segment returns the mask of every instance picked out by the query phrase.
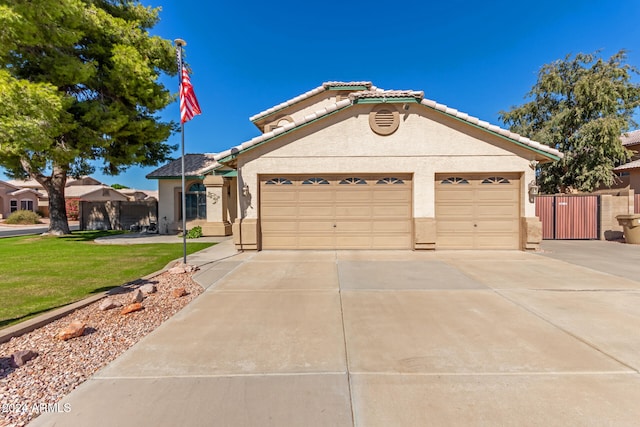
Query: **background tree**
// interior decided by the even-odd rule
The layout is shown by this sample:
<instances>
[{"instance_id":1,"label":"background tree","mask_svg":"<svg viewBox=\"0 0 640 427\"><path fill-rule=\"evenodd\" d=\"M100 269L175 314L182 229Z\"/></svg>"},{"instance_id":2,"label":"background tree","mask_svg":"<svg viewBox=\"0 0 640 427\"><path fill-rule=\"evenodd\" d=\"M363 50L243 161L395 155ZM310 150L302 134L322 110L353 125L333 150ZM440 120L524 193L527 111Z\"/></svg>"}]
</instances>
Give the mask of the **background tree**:
<instances>
[{"instance_id":1,"label":"background tree","mask_svg":"<svg viewBox=\"0 0 640 427\"><path fill-rule=\"evenodd\" d=\"M522 106L512 107L511 111L500 113L501 119L511 130L558 149L565 154L564 159L541 166L538 178L542 191L547 193L566 192L573 190L589 192L600 186L613 184L615 179L613 168L629 159L631 153L623 147L620 140L621 134L636 126L632 116L640 103L640 86L631 82L631 77L638 74L637 69L625 63L627 53L623 49L605 61L594 54L579 54L543 66L538 75L537 81L527 96L532 100Z\"/></svg>"},{"instance_id":2,"label":"background tree","mask_svg":"<svg viewBox=\"0 0 640 427\"><path fill-rule=\"evenodd\" d=\"M62 0L56 1L0 0L0 165L14 178L33 178L43 186L49 195L50 234L69 234L63 191L68 176L79 177L93 172L92 162L101 159L103 173L115 175L132 165L153 166L167 159L173 148L165 143L171 132L177 130L175 123L160 121L157 113L173 101L173 97L157 79L161 73L173 74L177 72L175 53L170 41L149 35L148 30L158 22L159 11L128 0Z\"/></svg>"}]
</instances>

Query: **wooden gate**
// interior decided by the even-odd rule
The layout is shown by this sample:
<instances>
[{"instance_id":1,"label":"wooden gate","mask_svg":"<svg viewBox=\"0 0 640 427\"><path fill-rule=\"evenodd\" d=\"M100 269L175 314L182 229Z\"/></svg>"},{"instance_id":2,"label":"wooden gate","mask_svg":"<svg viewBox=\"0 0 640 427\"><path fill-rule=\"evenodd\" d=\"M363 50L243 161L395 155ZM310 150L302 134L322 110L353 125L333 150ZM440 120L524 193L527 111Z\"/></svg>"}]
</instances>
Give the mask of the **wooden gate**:
<instances>
[{"instance_id":1,"label":"wooden gate","mask_svg":"<svg viewBox=\"0 0 640 427\"><path fill-rule=\"evenodd\" d=\"M545 195L536 197L536 215L541 219L543 230L543 239L581 239L585 240L592 239L599 239L599 212L600 198L596 195Z\"/></svg>"},{"instance_id":2,"label":"wooden gate","mask_svg":"<svg viewBox=\"0 0 640 427\"><path fill-rule=\"evenodd\" d=\"M634 213L640 213L640 194L635 194L634 197Z\"/></svg>"}]
</instances>

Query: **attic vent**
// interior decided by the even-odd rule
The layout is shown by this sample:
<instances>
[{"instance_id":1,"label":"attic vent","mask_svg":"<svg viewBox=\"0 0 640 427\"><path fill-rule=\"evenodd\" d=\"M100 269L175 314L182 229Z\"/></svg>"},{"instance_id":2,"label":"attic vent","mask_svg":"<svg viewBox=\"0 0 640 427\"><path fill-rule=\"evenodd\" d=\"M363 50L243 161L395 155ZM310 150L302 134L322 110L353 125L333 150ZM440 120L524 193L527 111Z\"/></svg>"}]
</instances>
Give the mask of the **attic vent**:
<instances>
[{"instance_id":1,"label":"attic vent","mask_svg":"<svg viewBox=\"0 0 640 427\"><path fill-rule=\"evenodd\" d=\"M387 105L379 105L370 112L369 121L371 129L377 134L385 136L393 133L399 128L399 113L393 106Z\"/></svg>"}]
</instances>

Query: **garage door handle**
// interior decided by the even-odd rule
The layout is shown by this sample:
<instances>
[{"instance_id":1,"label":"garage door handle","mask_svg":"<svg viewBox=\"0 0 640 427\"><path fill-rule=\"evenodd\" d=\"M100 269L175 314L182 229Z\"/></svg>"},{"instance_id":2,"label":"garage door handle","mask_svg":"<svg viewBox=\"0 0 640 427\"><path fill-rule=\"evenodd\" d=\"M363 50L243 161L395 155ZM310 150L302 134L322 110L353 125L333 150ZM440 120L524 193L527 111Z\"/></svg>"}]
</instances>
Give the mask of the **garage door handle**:
<instances>
[{"instance_id":1,"label":"garage door handle","mask_svg":"<svg viewBox=\"0 0 640 427\"><path fill-rule=\"evenodd\" d=\"M477 224L474 224L474 227L477 227Z\"/></svg>"},{"instance_id":2,"label":"garage door handle","mask_svg":"<svg viewBox=\"0 0 640 427\"><path fill-rule=\"evenodd\" d=\"M336 228L336 224L333 224L333 228Z\"/></svg>"}]
</instances>

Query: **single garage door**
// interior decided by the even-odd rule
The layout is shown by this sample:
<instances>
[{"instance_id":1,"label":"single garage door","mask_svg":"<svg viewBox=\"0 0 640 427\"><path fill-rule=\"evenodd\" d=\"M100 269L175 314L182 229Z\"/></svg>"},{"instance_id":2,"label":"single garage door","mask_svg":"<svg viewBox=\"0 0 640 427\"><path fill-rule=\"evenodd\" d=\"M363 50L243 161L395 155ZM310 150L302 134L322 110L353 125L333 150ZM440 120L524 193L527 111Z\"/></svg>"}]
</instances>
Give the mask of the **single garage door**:
<instances>
[{"instance_id":1,"label":"single garage door","mask_svg":"<svg viewBox=\"0 0 640 427\"><path fill-rule=\"evenodd\" d=\"M260 177L260 216L262 249L410 249L412 245L411 221L412 215L412 187L411 174L389 174L379 175L361 174L339 175L317 174L300 176L282 175Z\"/></svg>"},{"instance_id":2,"label":"single garage door","mask_svg":"<svg viewBox=\"0 0 640 427\"><path fill-rule=\"evenodd\" d=\"M436 175L436 247L440 249L519 249L520 185L519 174L496 173L492 174L456 174L440 174Z\"/></svg>"}]
</instances>

